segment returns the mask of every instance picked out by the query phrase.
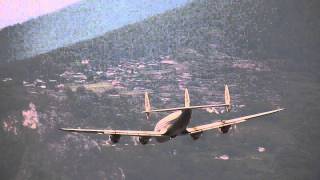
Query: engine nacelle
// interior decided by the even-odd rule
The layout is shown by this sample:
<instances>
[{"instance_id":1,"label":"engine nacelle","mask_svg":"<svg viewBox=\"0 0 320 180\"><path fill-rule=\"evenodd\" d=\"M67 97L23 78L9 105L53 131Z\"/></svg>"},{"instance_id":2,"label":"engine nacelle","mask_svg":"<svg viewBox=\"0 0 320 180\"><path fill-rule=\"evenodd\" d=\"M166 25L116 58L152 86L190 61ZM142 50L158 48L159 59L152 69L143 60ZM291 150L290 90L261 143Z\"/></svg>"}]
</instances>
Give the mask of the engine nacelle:
<instances>
[{"instance_id":1,"label":"engine nacelle","mask_svg":"<svg viewBox=\"0 0 320 180\"><path fill-rule=\"evenodd\" d=\"M118 143L120 139L121 135L116 134L114 135L110 135L109 138L112 143Z\"/></svg>"},{"instance_id":2,"label":"engine nacelle","mask_svg":"<svg viewBox=\"0 0 320 180\"><path fill-rule=\"evenodd\" d=\"M220 130L223 134L228 133L228 132L231 127L231 125L225 125L227 126L220 127Z\"/></svg>"},{"instance_id":3,"label":"engine nacelle","mask_svg":"<svg viewBox=\"0 0 320 180\"><path fill-rule=\"evenodd\" d=\"M147 144L149 142L150 138L151 137L145 136L139 136L139 142L143 145Z\"/></svg>"},{"instance_id":4,"label":"engine nacelle","mask_svg":"<svg viewBox=\"0 0 320 180\"><path fill-rule=\"evenodd\" d=\"M196 133L190 134L190 136L191 136L193 140L195 140L199 139L202 135L203 132L198 132Z\"/></svg>"}]
</instances>

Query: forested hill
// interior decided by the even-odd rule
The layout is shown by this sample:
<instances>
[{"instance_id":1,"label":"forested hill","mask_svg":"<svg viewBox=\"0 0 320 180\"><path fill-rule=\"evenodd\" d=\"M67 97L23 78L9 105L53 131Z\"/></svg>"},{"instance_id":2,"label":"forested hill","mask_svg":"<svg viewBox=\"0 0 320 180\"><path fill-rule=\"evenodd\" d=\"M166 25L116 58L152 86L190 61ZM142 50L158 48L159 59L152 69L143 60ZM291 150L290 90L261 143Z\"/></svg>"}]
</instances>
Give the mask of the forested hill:
<instances>
[{"instance_id":1,"label":"forested hill","mask_svg":"<svg viewBox=\"0 0 320 180\"><path fill-rule=\"evenodd\" d=\"M122 58L126 58L149 57L168 54L173 54L178 51L189 48L194 49L205 55L210 55L210 52L218 49L231 54L241 56L245 56L256 55L270 57L303 57L308 56L313 57L317 57L317 53L320 42L320 25L317 19L319 2L315 0L310 1L286 0L280 2L275 0L230 0L226 1L218 0L202 0L195 1L182 8L173 10L161 15L155 16L142 22L133 24L107 33L102 36L89 40L77 43L71 46L58 49L46 54L36 57L36 59L43 58L50 59L69 60L75 58L90 58L96 60L114 60Z\"/></svg>"},{"instance_id":2,"label":"forested hill","mask_svg":"<svg viewBox=\"0 0 320 180\"><path fill-rule=\"evenodd\" d=\"M133 1L129 0L83 0L57 11L35 18L21 24L17 24L3 29L0 28L0 61L20 60L53 50L62 47L68 46L74 43L100 36L109 31L117 29L126 25L141 21L153 15L160 14L172 9L185 5L189 0L151 0L137 0Z\"/></svg>"}]
</instances>

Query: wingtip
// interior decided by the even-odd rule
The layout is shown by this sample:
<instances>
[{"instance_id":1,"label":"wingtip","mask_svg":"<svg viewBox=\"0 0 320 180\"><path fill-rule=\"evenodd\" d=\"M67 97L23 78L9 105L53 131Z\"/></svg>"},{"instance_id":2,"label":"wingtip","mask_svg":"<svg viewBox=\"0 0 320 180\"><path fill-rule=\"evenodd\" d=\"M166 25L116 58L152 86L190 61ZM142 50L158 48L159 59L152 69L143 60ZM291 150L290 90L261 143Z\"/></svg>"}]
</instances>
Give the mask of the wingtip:
<instances>
[{"instance_id":1,"label":"wingtip","mask_svg":"<svg viewBox=\"0 0 320 180\"><path fill-rule=\"evenodd\" d=\"M273 110L273 112L279 112L285 110L285 108L280 108Z\"/></svg>"}]
</instances>

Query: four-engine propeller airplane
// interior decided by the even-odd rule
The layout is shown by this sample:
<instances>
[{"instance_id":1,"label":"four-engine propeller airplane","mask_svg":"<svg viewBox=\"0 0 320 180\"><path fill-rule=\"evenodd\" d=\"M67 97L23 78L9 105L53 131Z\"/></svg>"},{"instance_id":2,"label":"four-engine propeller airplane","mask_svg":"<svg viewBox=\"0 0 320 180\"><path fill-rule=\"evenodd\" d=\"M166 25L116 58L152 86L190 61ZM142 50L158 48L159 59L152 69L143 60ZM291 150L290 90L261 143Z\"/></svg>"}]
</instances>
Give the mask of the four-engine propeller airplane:
<instances>
[{"instance_id":1,"label":"four-engine propeller airplane","mask_svg":"<svg viewBox=\"0 0 320 180\"><path fill-rule=\"evenodd\" d=\"M194 109L214 107L224 107L228 113L231 109L231 102L229 90L227 85L225 85L225 91L224 95L225 101L224 103L216 104L205 105L191 106L190 101L189 94L187 89L185 89L185 107L180 107L164 109L151 109L148 93L145 93L145 111L143 111L149 119L151 112L168 112L175 111L158 121L153 131L140 131L126 130L86 129L62 128L60 130L71 132L86 133L91 133L109 135L112 143L117 143L120 139L121 136L135 136L139 137L139 142L142 144L147 144L152 137L156 139L159 143L165 142L180 135L190 135L194 140L199 139L203 132L213 129L219 129L223 133L227 133L232 125L247 121L247 120L267 115L281 111L282 109L278 109L260 113L251 115L244 116L232 119L226 120L219 120L208 124L192 127L187 127L190 121L193 108Z\"/></svg>"}]
</instances>

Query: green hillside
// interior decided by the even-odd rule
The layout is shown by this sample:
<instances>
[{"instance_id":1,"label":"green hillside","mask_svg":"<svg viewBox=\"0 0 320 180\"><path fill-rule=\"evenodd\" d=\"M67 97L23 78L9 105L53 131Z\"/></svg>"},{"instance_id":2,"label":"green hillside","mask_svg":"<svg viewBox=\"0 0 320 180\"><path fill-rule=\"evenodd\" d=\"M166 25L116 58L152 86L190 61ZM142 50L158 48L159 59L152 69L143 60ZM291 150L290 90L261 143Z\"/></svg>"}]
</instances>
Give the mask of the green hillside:
<instances>
[{"instance_id":1,"label":"green hillside","mask_svg":"<svg viewBox=\"0 0 320 180\"><path fill-rule=\"evenodd\" d=\"M208 56L213 49L211 44L218 45L214 47L225 52L240 56L255 55L261 55L271 57L289 57L302 56L308 54L314 55L317 51L320 39L319 35L320 27L319 23L315 18L318 13L316 8L319 3L315 1L302 2L298 1L265 1L261 0L257 1L250 0L234 1L236 0L224 1L216 1L203 0L192 2L185 7L168 12L162 15L153 17L145 21L127 26L123 28L107 33L103 36L87 41L82 42L75 44L70 47L62 48L45 55L45 58L69 60L73 58L90 58L103 61L114 60L121 58L154 57L167 54L174 54L181 49L192 48Z\"/></svg>"}]
</instances>

